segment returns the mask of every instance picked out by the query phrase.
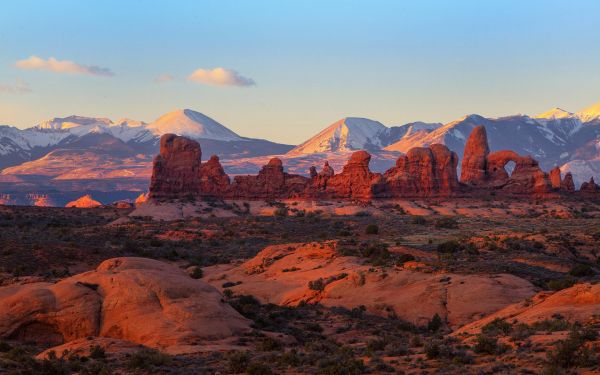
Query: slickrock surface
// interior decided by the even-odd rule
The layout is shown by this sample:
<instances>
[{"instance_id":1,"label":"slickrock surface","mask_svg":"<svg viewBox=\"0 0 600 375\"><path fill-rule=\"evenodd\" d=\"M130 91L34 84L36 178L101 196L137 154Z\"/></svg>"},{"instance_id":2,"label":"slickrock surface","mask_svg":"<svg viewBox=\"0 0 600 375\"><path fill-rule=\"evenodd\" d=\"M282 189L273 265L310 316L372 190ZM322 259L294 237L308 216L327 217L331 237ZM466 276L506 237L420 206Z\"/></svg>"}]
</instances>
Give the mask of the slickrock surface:
<instances>
[{"instance_id":1,"label":"slickrock surface","mask_svg":"<svg viewBox=\"0 0 600 375\"><path fill-rule=\"evenodd\" d=\"M464 332L471 333L475 333L480 331L483 326L498 318L511 322L516 321L529 324L552 318L558 314L571 323L578 322L585 324L597 318L600 313L600 284L593 285L588 283L578 284L554 293L550 292L542 292L536 295L528 301L519 302L506 307L497 312L463 327L456 332L457 335Z\"/></svg>"},{"instance_id":2,"label":"slickrock surface","mask_svg":"<svg viewBox=\"0 0 600 375\"><path fill-rule=\"evenodd\" d=\"M341 306L352 308L364 305L369 312L385 316L392 314L416 324L425 324L436 312L452 326L456 327L480 318L513 303L523 300L535 294L533 285L523 279L507 274L490 275L486 276L420 272L399 268L383 271L374 271L372 266L362 264L357 257L341 256L336 252L337 242L330 241L323 243L291 244L269 246L252 259L237 266L223 265L206 268L205 280L218 287L227 281L240 284L231 289L238 294L252 294L264 302L294 306L303 301L311 303L318 302L326 306ZM309 287L309 283L322 278L324 288Z\"/></svg>"},{"instance_id":3,"label":"slickrock surface","mask_svg":"<svg viewBox=\"0 0 600 375\"><path fill-rule=\"evenodd\" d=\"M188 352L204 340L220 339L236 335L249 330L249 322L221 300L221 295L216 289L202 281L192 279L183 270L159 261L142 258L113 258L103 262L94 270L64 279L56 283L37 283L0 287L0 337L26 341L32 341L57 345L91 336L120 339L174 353Z\"/></svg>"}]
</instances>

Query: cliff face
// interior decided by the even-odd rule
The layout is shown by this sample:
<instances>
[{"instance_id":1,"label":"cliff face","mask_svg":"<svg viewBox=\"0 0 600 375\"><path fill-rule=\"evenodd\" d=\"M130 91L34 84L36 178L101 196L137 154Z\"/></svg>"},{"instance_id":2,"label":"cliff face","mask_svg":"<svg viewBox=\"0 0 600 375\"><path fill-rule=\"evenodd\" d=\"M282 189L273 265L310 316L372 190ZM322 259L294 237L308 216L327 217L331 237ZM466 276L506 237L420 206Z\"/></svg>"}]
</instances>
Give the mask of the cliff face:
<instances>
[{"instance_id":1,"label":"cliff face","mask_svg":"<svg viewBox=\"0 0 600 375\"><path fill-rule=\"evenodd\" d=\"M508 150L490 153L485 128L477 126L468 139L462 164L462 172L460 184L457 175L458 156L443 145L439 144L411 149L397 160L396 165L382 174L370 172L369 166L371 155L365 151L355 151L340 173L336 174L326 161L321 171L314 167L310 167L310 177L285 173L281 159L273 158L256 175L236 176L232 182L215 155L205 163L201 162L202 152L198 143L184 137L168 134L161 138L160 154L155 157L149 197L157 199L199 198L208 197L223 199L338 199L367 201L378 198L399 198L444 197L492 190L513 195L543 196L553 191L574 192L573 177L568 173L561 179L560 170L554 169L550 175L541 170L537 161L529 156L522 156ZM600 189L593 181L582 186L582 190L593 194ZM515 163L514 171L509 175L505 167L510 161Z\"/></svg>"}]
</instances>

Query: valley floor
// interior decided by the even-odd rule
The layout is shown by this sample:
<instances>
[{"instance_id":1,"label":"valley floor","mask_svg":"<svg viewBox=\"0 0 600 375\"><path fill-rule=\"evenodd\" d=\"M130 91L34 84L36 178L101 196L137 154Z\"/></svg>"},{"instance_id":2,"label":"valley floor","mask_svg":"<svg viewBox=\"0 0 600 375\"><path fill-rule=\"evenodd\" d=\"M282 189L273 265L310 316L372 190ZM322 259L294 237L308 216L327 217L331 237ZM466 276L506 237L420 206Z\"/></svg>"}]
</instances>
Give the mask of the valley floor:
<instances>
[{"instance_id":1,"label":"valley floor","mask_svg":"<svg viewBox=\"0 0 600 375\"><path fill-rule=\"evenodd\" d=\"M118 257L142 257L163 261L220 292L222 300L250 322L250 330L233 333L226 339L208 339L194 343L193 350L179 351L168 345L143 347L123 340L98 338L56 348L53 354L36 355L56 345L22 339L27 335L3 334L3 318L0 313L0 373L234 373L265 374L317 373L330 374L388 373L424 374L429 373L592 373L600 371L598 331L600 324L600 202L571 200L552 201L484 200L384 201L365 206L343 202L195 202L151 203L135 209L99 208L89 209L0 206L0 308L9 289L43 282L44 287L94 269L105 260Z\"/></svg>"}]
</instances>

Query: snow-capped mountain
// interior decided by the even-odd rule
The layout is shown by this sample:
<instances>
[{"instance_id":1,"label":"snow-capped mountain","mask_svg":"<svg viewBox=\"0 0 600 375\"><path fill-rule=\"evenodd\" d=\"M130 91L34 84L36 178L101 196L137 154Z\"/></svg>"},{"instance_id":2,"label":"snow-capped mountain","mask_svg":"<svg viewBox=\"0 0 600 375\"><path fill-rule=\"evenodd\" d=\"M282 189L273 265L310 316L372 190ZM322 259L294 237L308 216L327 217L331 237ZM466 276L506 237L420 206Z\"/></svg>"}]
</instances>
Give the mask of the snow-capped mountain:
<instances>
[{"instance_id":1,"label":"snow-capped mountain","mask_svg":"<svg viewBox=\"0 0 600 375\"><path fill-rule=\"evenodd\" d=\"M597 103L578 112L574 115L578 118L583 122L589 122L597 120L600 120L600 102Z\"/></svg>"},{"instance_id":2,"label":"snow-capped mountain","mask_svg":"<svg viewBox=\"0 0 600 375\"><path fill-rule=\"evenodd\" d=\"M291 150L288 155L297 155L330 152L340 152L364 149L369 150L384 148L390 129L379 122L363 118L348 117L335 122L313 137Z\"/></svg>"},{"instance_id":3,"label":"snow-capped mountain","mask_svg":"<svg viewBox=\"0 0 600 375\"><path fill-rule=\"evenodd\" d=\"M180 109L168 113L162 116L146 127L149 130L155 135L160 136L167 133L172 133L185 136L196 139L209 139L225 141L240 141L244 139L229 129L207 116L201 113L187 109Z\"/></svg>"},{"instance_id":4,"label":"snow-capped mountain","mask_svg":"<svg viewBox=\"0 0 600 375\"><path fill-rule=\"evenodd\" d=\"M238 154L246 157L262 155L266 153L283 153L293 147L263 140L242 137L211 118L193 110L181 109L166 114L149 124L139 120L123 119L114 122L109 119L79 116L56 117L23 130L8 126L0 126L0 169L36 159L57 148L63 148L89 134L107 134L129 145L142 154L156 153L160 136L167 133L173 133L187 136L206 143L206 153L231 154Z\"/></svg>"}]
</instances>

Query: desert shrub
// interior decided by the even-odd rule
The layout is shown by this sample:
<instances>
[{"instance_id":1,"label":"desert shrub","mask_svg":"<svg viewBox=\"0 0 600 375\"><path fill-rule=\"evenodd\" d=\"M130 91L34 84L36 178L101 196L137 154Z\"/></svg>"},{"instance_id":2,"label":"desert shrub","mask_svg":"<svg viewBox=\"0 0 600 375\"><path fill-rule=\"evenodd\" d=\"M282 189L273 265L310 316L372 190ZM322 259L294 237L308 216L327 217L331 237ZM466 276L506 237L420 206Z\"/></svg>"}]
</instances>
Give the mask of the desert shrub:
<instances>
[{"instance_id":1,"label":"desert shrub","mask_svg":"<svg viewBox=\"0 0 600 375\"><path fill-rule=\"evenodd\" d=\"M427 325L427 329L432 332L436 332L442 327L443 323L442 319L441 318L437 312L428 323Z\"/></svg>"},{"instance_id":2,"label":"desert shrub","mask_svg":"<svg viewBox=\"0 0 600 375\"><path fill-rule=\"evenodd\" d=\"M356 375L364 373L366 370L365 366L362 360L354 358L351 351L348 349L341 349L331 355L319 361L318 366L320 369L320 373L324 375Z\"/></svg>"},{"instance_id":3,"label":"desert shrub","mask_svg":"<svg viewBox=\"0 0 600 375\"><path fill-rule=\"evenodd\" d=\"M547 284L548 289L555 291L557 291L568 288L572 286L576 283L576 280L572 278L565 278L553 280L548 281Z\"/></svg>"},{"instance_id":4,"label":"desert shrub","mask_svg":"<svg viewBox=\"0 0 600 375\"><path fill-rule=\"evenodd\" d=\"M90 358L95 359L102 359L106 357L106 354L104 349L98 345L94 345L90 350Z\"/></svg>"},{"instance_id":5,"label":"desert shrub","mask_svg":"<svg viewBox=\"0 0 600 375\"><path fill-rule=\"evenodd\" d=\"M278 217L284 217L288 216L288 208L285 206L280 206L275 210L274 215Z\"/></svg>"},{"instance_id":6,"label":"desert shrub","mask_svg":"<svg viewBox=\"0 0 600 375\"><path fill-rule=\"evenodd\" d=\"M589 265L583 264L578 264L574 266L573 266L569 272L570 275L576 277L583 277L592 276L596 273L595 272Z\"/></svg>"},{"instance_id":7,"label":"desert shrub","mask_svg":"<svg viewBox=\"0 0 600 375\"><path fill-rule=\"evenodd\" d=\"M458 228L458 222L455 218L451 217L440 217L442 218L438 218L435 222L435 227L438 228L450 229L454 229Z\"/></svg>"},{"instance_id":8,"label":"desert shrub","mask_svg":"<svg viewBox=\"0 0 600 375\"><path fill-rule=\"evenodd\" d=\"M411 254L401 253L403 254L399 254L397 260L397 264L403 264L410 261L414 261L415 259L415 257Z\"/></svg>"},{"instance_id":9,"label":"desert shrub","mask_svg":"<svg viewBox=\"0 0 600 375\"><path fill-rule=\"evenodd\" d=\"M541 321L534 322L531 326L532 329L536 331L552 332L561 331L567 330L570 326L569 322L563 319L562 316L557 315L550 319L545 319Z\"/></svg>"},{"instance_id":10,"label":"desert shrub","mask_svg":"<svg viewBox=\"0 0 600 375\"><path fill-rule=\"evenodd\" d=\"M203 271L199 266L198 268L197 266L193 268L191 274L190 272L190 276L194 279L201 279L203 276Z\"/></svg>"},{"instance_id":11,"label":"desert shrub","mask_svg":"<svg viewBox=\"0 0 600 375\"><path fill-rule=\"evenodd\" d=\"M512 341L524 340L525 339L531 336L535 331L528 325L524 323L519 323L512 327L512 329L510 335Z\"/></svg>"},{"instance_id":12,"label":"desert shrub","mask_svg":"<svg viewBox=\"0 0 600 375\"><path fill-rule=\"evenodd\" d=\"M413 217L412 215L411 221L413 224L420 225L424 225L427 223L426 219L422 216L418 216L414 215Z\"/></svg>"},{"instance_id":13,"label":"desert shrub","mask_svg":"<svg viewBox=\"0 0 600 375\"><path fill-rule=\"evenodd\" d=\"M590 346L586 345L586 342L595 340L599 337L597 331L587 328L588 329L577 326L570 331L567 339L557 342L554 350L547 353L547 359L550 366L554 366L562 368L581 367L593 366L600 363L598 355Z\"/></svg>"},{"instance_id":14,"label":"desert shrub","mask_svg":"<svg viewBox=\"0 0 600 375\"><path fill-rule=\"evenodd\" d=\"M227 354L227 362L228 372L234 374L246 372L249 366L250 362L250 356L248 352L244 351L235 351Z\"/></svg>"},{"instance_id":15,"label":"desert shrub","mask_svg":"<svg viewBox=\"0 0 600 375\"><path fill-rule=\"evenodd\" d=\"M482 333L486 335L494 336L503 335L508 335L511 331L511 325L503 319L495 318L494 320L487 324L482 327Z\"/></svg>"},{"instance_id":16,"label":"desert shrub","mask_svg":"<svg viewBox=\"0 0 600 375\"><path fill-rule=\"evenodd\" d=\"M375 224L370 224L366 226L365 232L366 234L373 235L378 234L379 230L379 227Z\"/></svg>"},{"instance_id":17,"label":"desert shrub","mask_svg":"<svg viewBox=\"0 0 600 375\"><path fill-rule=\"evenodd\" d=\"M270 337L266 337L268 338L263 339L258 346L258 350L263 351L271 351L280 350L282 346L281 342L280 341Z\"/></svg>"},{"instance_id":18,"label":"desert shrub","mask_svg":"<svg viewBox=\"0 0 600 375\"><path fill-rule=\"evenodd\" d=\"M504 345L499 345L497 339L489 336L485 334L478 334L475 343L473 347L473 351L480 354L500 354L507 350L507 347Z\"/></svg>"},{"instance_id":19,"label":"desert shrub","mask_svg":"<svg viewBox=\"0 0 600 375\"><path fill-rule=\"evenodd\" d=\"M169 356L156 350L152 349L142 349L132 354L127 363L127 368L132 369L137 369L148 370L152 368L169 364L171 359Z\"/></svg>"},{"instance_id":20,"label":"desert shrub","mask_svg":"<svg viewBox=\"0 0 600 375\"><path fill-rule=\"evenodd\" d=\"M323 291L325 287L325 284L323 278L318 278L318 279L310 281L309 280L308 286L310 290L321 291Z\"/></svg>"},{"instance_id":21,"label":"desert shrub","mask_svg":"<svg viewBox=\"0 0 600 375\"><path fill-rule=\"evenodd\" d=\"M457 241L455 240L451 240L439 244L437 247L437 252L440 253L454 253L460 251L462 248L461 244Z\"/></svg>"},{"instance_id":22,"label":"desert shrub","mask_svg":"<svg viewBox=\"0 0 600 375\"><path fill-rule=\"evenodd\" d=\"M260 302L254 297L250 295L241 295L234 298L229 301L229 304L237 311L246 318L253 319L257 316L260 306Z\"/></svg>"},{"instance_id":23,"label":"desert shrub","mask_svg":"<svg viewBox=\"0 0 600 375\"><path fill-rule=\"evenodd\" d=\"M273 374L273 372L269 366L266 363L262 362L253 362L248 365L248 366L246 371L248 375L269 375Z\"/></svg>"},{"instance_id":24,"label":"desert shrub","mask_svg":"<svg viewBox=\"0 0 600 375\"><path fill-rule=\"evenodd\" d=\"M13 347L9 344L3 341L0 341L0 353L4 353L10 351L12 348Z\"/></svg>"}]
</instances>

